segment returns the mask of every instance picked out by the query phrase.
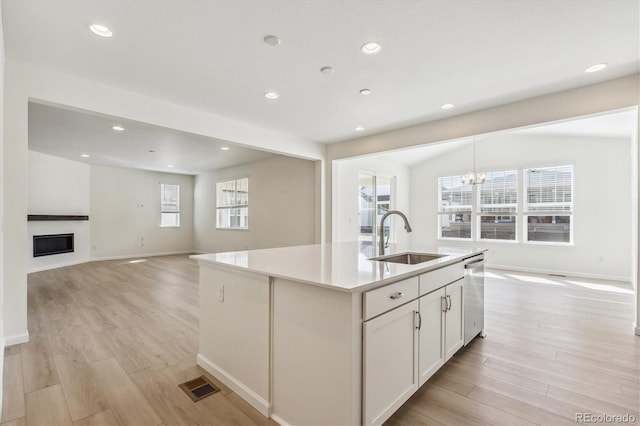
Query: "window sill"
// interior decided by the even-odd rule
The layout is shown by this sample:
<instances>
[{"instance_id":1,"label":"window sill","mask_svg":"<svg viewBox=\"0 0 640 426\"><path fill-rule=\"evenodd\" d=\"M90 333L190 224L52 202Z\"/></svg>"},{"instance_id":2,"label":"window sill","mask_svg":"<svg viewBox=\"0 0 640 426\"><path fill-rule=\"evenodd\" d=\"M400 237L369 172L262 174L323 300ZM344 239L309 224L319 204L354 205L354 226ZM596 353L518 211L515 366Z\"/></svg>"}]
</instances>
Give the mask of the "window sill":
<instances>
[{"instance_id":1,"label":"window sill","mask_svg":"<svg viewBox=\"0 0 640 426\"><path fill-rule=\"evenodd\" d=\"M438 237L438 240L449 241L466 241L471 242L474 240L471 238L463 238L445 237Z\"/></svg>"},{"instance_id":2,"label":"window sill","mask_svg":"<svg viewBox=\"0 0 640 426\"><path fill-rule=\"evenodd\" d=\"M158 227L163 228L179 228L182 226L178 225L161 225Z\"/></svg>"},{"instance_id":3,"label":"window sill","mask_svg":"<svg viewBox=\"0 0 640 426\"><path fill-rule=\"evenodd\" d=\"M223 231L249 231L249 228L222 228L216 227L216 230Z\"/></svg>"},{"instance_id":4,"label":"window sill","mask_svg":"<svg viewBox=\"0 0 640 426\"><path fill-rule=\"evenodd\" d=\"M521 242L517 240L511 240L493 239L489 239L483 238L485 239L479 239L475 241L479 242L498 243L514 244L518 244Z\"/></svg>"},{"instance_id":5,"label":"window sill","mask_svg":"<svg viewBox=\"0 0 640 426\"><path fill-rule=\"evenodd\" d=\"M522 244L531 245L550 246L571 247L575 246L576 245L572 242L568 243L562 242L554 242L534 241L526 241Z\"/></svg>"}]
</instances>

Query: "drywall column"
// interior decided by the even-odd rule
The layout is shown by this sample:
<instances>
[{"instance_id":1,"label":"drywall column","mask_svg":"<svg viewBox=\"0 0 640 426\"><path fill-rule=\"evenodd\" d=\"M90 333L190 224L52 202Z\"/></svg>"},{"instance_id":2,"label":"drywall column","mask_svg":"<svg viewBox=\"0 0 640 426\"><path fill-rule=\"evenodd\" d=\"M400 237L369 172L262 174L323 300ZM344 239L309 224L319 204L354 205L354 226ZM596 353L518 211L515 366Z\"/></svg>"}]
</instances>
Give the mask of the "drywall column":
<instances>
[{"instance_id":1,"label":"drywall column","mask_svg":"<svg viewBox=\"0 0 640 426\"><path fill-rule=\"evenodd\" d=\"M27 180L28 170L28 98L18 69L10 66L7 60L5 68L4 117L3 200L4 210L3 237L4 247L9 249L3 251L3 277L5 316L4 327L5 345L11 345L28 341L27 316L26 256L27 248L27 216L28 194Z\"/></svg>"},{"instance_id":2,"label":"drywall column","mask_svg":"<svg viewBox=\"0 0 640 426\"><path fill-rule=\"evenodd\" d=\"M636 313L635 326L634 330L636 335L640 336L640 246L639 248L640 240L639 232L640 228L640 214L639 191L638 187L640 183L638 180L640 173L640 106L636 109L637 117L636 126L637 126L635 138L632 141L633 147L632 152L635 153L636 166L632 173L634 193L632 194L633 204L633 209L635 216L636 223L634 235L632 236L633 240L633 248L635 251L634 274L631 276L636 280L633 284L636 295Z\"/></svg>"},{"instance_id":3,"label":"drywall column","mask_svg":"<svg viewBox=\"0 0 640 426\"><path fill-rule=\"evenodd\" d=\"M4 139L3 126L4 102L4 43L2 19L2 9L0 6L0 225L4 217L4 185L3 172L4 168L3 161L3 143ZM3 261L3 253L4 227L0 226L0 377L3 377L4 365L4 315L5 317L4 300ZM3 401L3 384L0 380L0 401ZM2 404L0 404L0 420L2 417Z\"/></svg>"}]
</instances>

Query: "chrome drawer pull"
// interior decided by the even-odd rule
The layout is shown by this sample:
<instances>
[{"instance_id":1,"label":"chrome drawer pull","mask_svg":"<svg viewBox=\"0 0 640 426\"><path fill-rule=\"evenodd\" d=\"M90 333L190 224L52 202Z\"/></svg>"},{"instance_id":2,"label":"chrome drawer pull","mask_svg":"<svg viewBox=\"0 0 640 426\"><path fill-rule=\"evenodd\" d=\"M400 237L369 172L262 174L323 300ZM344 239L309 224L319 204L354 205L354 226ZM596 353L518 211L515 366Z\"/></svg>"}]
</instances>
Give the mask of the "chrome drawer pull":
<instances>
[{"instance_id":1,"label":"chrome drawer pull","mask_svg":"<svg viewBox=\"0 0 640 426\"><path fill-rule=\"evenodd\" d=\"M404 296L402 292L398 292L391 295L390 298L394 300L401 298Z\"/></svg>"}]
</instances>

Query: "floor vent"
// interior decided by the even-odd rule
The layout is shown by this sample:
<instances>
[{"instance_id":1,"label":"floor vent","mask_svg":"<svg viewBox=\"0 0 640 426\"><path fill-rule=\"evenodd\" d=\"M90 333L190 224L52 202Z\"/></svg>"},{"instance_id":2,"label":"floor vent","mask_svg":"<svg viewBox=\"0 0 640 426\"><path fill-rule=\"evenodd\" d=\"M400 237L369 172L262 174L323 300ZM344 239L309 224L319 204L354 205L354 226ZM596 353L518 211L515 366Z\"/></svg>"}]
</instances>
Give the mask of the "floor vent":
<instances>
[{"instance_id":1,"label":"floor vent","mask_svg":"<svg viewBox=\"0 0 640 426\"><path fill-rule=\"evenodd\" d=\"M181 384L178 386L194 401L194 403L221 390L214 385L204 376L200 376L200 377Z\"/></svg>"}]
</instances>

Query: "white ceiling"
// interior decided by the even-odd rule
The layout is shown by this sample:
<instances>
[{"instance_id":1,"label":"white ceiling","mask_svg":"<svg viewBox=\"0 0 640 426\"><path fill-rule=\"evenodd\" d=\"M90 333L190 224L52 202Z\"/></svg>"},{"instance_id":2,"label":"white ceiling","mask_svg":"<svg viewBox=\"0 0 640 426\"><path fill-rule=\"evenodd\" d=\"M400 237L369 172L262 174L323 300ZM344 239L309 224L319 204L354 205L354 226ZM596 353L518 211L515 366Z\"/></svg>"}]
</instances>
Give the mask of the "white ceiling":
<instances>
[{"instance_id":1,"label":"white ceiling","mask_svg":"<svg viewBox=\"0 0 640 426\"><path fill-rule=\"evenodd\" d=\"M583 0L386 1L236 0L198 1L2 0L6 56L44 65L69 73L315 141L332 142L435 119L639 72L639 1ZM88 31L89 23L101 23L111 28L115 35L110 40L98 37ZM359 47L371 39L382 43L382 51L376 56L363 56ZM584 73L586 66L601 62L610 63L606 70L591 74ZM261 41L269 33L281 37L282 44L272 48ZM266 101L262 93L273 89L282 95L275 101ZM335 67L335 74L327 76L318 72L323 65ZM457 108L443 111L439 105L451 102ZM374 92L367 97L357 91L366 87ZM354 133L355 126L365 126L365 132Z\"/></svg>"},{"instance_id":2,"label":"white ceiling","mask_svg":"<svg viewBox=\"0 0 640 426\"><path fill-rule=\"evenodd\" d=\"M35 151L89 164L117 167L124 167L173 173L198 174L208 170L217 169L266 158L273 154L243 147L215 139L109 117L95 115L29 102L29 149ZM121 125L125 130L120 132L112 130L113 125ZM89 154L90 158L82 158L80 154ZM220 147L229 147L228 151L222 151Z\"/></svg>"}]
</instances>

